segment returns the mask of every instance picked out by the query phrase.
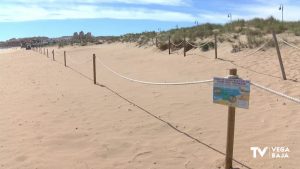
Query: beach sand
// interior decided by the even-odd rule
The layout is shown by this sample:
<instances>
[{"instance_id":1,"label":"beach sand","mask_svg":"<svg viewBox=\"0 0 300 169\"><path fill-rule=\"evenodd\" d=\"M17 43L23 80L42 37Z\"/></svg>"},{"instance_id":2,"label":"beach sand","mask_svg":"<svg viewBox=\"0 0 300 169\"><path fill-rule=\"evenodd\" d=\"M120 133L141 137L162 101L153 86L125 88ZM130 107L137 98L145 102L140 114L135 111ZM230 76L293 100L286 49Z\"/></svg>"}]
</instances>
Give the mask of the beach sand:
<instances>
[{"instance_id":1,"label":"beach sand","mask_svg":"<svg viewBox=\"0 0 300 169\"><path fill-rule=\"evenodd\" d=\"M158 82L175 82L201 80L227 76L230 68L237 68L239 76L295 97L300 97L300 51L282 45L282 55L288 80L281 80L281 74L275 48L262 51L250 56L242 56L255 50L246 50L233 55L230 51L231 45L223 44L218 48L219 59L214 59L214 51L202 52L198 49L189 51L184 58L181 50L168 55L167 51L162 52L153 47L137 47L133 44L114 43L94 46L54 48L56 61L52 61L51 48L49 48L49 57L33 51L15 50L0 53L0 91L1 95L0 136L0 168L7 169L152 169L217 169L224 168L226 145L227 119L227 106L212 104L212 83L176 86L158 86L135 83L123 79L113 74L97 63L97 81L100 85L94 85L92 79L92 53L96 54L97 58L117 72L135 79ZM298 169L300 165L300 120L300 105L257 88L251 85L250 110L236 109L234 157L240 164L234 162L234 168L273 169ZM268 156L254 159L250 150L253 146L264 147L283 146L290 148L289 159L272 159ZM63 50L67 51L67 69L63 65Z\"/></svg>"}]
</instances>

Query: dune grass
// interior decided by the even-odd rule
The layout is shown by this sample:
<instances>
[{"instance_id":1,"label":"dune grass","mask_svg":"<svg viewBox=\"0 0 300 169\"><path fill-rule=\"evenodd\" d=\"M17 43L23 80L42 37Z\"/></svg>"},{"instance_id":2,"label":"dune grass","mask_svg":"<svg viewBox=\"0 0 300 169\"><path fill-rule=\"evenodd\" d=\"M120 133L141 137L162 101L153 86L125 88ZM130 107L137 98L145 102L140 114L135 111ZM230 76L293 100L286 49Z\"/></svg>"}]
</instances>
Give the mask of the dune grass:
<instances>
[{"instance_id":1,"label":"dune grass","mask_svg":"<svg viewBox=\"0 0 300 169\"><path fill-rule=\"evenodd\" d=\"M255 18L247 21L242 19L233 21L233 22L222 25L220 24L212 24L208 23L196 26L190 27L172 29L167 31L163 31L158 33L153 31L151 32L145 32L133 34L126 34L119 37L119 41L126 42L136 42L140 45L149 44L155 43L155 37L160 42L164 43L158 46L163 50L166 50L166 44L168 43L168 39L170 36L172 42L176 44L180 43L185 37L189 42L197 44L197 40L202 40L214 36L214 30L218 30L218 34L233 34L232 38L218 36L218 41L221 43L225 41L235 43L233 48L255 48L266 42L266 38L264 38L265 35L270 34L273 30L277 33L289 32L295 34L296 36L300 36L300 22L283 22L277 20L273 17L266 18L268 19ZM239 37L241 35L245 35L247 42L240 42ZM201 50L206 51L214 47L206 45ZM184 46L182 45L176 48L181 48ZM272 44L268 45L272 47Z\"/></svg>"}]
</instances>

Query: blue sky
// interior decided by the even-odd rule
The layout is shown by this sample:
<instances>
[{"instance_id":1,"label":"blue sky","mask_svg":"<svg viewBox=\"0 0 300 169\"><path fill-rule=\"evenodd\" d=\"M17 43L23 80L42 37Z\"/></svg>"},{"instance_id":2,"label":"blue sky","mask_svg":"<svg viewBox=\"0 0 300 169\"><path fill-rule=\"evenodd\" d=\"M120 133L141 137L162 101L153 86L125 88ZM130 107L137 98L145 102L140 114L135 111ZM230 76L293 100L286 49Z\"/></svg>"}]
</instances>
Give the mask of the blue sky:
<instances>
[{"instance_id":1,"label":"blue sky","mask_svg":"<svg viewBox=\"0 0 300 169\"><path fill-rule=\"evenodd\" d=\"M232 12L233 19L250 19L256 17L266 18L272 15L277 18L281 18L281 13L278 9L280 4L284 4L284 20L299 20L300 16L300 2L296 0L195 0L0 0L0 40L6 40L12 38L16 38L32 36L40 36L57 37L65 35L71 35L76 31L92 32L93 35L118 35L131 32L135 32L164 30L173 28L177 25L181 27L194 25L195 20L201 23L225 23L229 21L227 14Z\"/></svg>"}]
</instances>

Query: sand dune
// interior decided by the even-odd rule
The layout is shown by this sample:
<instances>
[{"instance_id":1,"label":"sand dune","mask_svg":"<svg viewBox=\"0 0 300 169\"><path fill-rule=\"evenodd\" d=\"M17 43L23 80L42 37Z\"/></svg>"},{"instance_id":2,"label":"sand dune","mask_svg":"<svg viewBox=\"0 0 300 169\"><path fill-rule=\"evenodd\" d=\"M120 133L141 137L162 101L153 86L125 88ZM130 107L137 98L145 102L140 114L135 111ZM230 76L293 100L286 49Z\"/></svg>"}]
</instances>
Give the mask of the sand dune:
<instances>
[{"instance_id":1,"label":"sand dune","mask_svg":"<svg viewBox=\"0 0 300 169\"><path fill-rule=\"evenodd\" d=\"M237 68L239 76L295 97L300 97L299 51L284 45L281 49L288 80L281 80L281 74L275 49L260 51L254 55L241 57L254 50L248 50L234 54L230 53L229 44L222 44L219 48L219 60L214 60L214 51L202 52L197 49L188 52L187 57L183 57L182 51L174 52L171 56L167 52L161 52L152 47L139 48L132 44L115 43L96 46L55 48L55 62L51 60L51 48L49 48L49 58L33 51L17 50L0 53L1 104L0 129L0 168L51 169L55 168L74 169L116 169L152 169L156 168L167 169L215 169L224 168L224 156L226 140L227 107L212 103L212 84L173 86L153 86L129 82L114 75L97 63L97 80L100 85L92 85L92 54L116 71L133 78L148 81L173 82L211 79L216 76L223 77L227 75L230 68ZM250 110L237 109L234 158L242 164L233 163L236 168L298 169L300 165L298 158L300 154L299 115L300 105L251 86ZM251 146L286 146L291 150L289 159L254 159L250 150ZM67 51L67 69L63 65L63 50Z\"/></svg>"}]
</instances>

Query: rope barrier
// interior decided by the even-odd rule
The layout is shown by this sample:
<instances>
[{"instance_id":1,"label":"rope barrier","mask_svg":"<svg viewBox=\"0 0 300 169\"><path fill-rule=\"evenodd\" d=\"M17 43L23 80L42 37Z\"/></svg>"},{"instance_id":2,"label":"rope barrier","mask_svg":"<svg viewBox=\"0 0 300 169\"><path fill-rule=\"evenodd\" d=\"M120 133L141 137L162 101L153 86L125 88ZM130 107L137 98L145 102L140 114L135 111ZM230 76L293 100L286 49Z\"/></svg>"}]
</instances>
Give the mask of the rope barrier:
<instances>
[{"instance_id":1,"label":"rope barrier","mask_svg":"<svg viewBox=\"0 0 300 169\"><path fill-rule=\"evenodd\" d=\"M194 45L187 41L188 44L194 47L199 48L203 47L204 46L211 42L212 42L213 39L211 39L209 40L204 43L200 45Z\"/></svg>"},{"instance_id":2,"label":"rope barrier","mask_svg":"<svg viewBox=\"0 0 300 169\"><path fill-rule=\"evenodd\" d=\"M266 87L253 82L251 82L251 84L259 88L271 93L287 99L295 102L300 104L300 99L293 97L287 95L283 93L281 93L272 89Z\"/></svg>"},{"instance_id":3,"label":"rope barrier","mask_svg":"<svg viewBox=\"0 0 300 169\"><path fill-rule=\"evenodd\" d=\"M97 61L108 70L114 74L122 78L130 81L139 83L143 84L156 85L188 85L193 84L210 83L214 81L212 80L204 80L198 81L180 82L166 83L160 82L150 82L133 79L125 76L113 70L102 62L101 59L100 61L98 56L97 59L98 57ZM271 93L287 99L300 104L300 99L290 96L280 92L274 90L258 84L253 82L250 83L253 85L259 88Z\"/></svg>"},{"instance_id":4,"label":"rope barrier","mask_svg":"<svg viewBox=\"0 0 300 169\"><path fill-rule=\"evenodd\" d=\"M126 80L127 80L138 83L152 85L188 85L195 84L210 83L214 81L212 79L208 80L191 81L183 82L156 82L144 81L130 78L123 75L115 71L103 63L99 57L97 57L97 62L101 64L104 68L116 75ZM300 99L295 97L290 96L288 95L272 89L261 85L253 82L251 82L252 85L256 87L266 91L273 94L284 98L294 102L300 104ZM269 40L254 52L252 52L252 54L258 51L264 47L270 40ZM90 59L85 62L82 62L82 64L85 63L92 61L92 59ZM287 43L287 42L282 39L282 41Z\"/></svg>"},{"instance_id":5,"label":"rope barrier","mask_svg":"<svg viewBox=\"0 0 300 169\"><path fill-rule=\"evenodd\" d=\"M191 45L192 47L199 48L199 46L193 44L188 41L187 40L187 44Z\"/></svg>"},{"instance_id":6,"label":"rope barrier","mask_svg":"<svg viewBox=\"0 0 300 169\"><path fill-rule=\"evenodd\" d=\"M177 47L181 46L184 41L182 41L178 44L174 44L172 41L171 43L173 46Z\"/></svg>"},{"instance_id":7,"label":"rope barrier","mask_svg":"<svg viewBox=\"0 0 300 169\"><path fill-rule=\"evenodd\" d=\"M125 76L113 70L109 67L105 65L102 61L99 60L99 57L96 58L98 58L97 61L108 70L114 74L122 78L130 81L139 83L143 84L156 85L187 85L194 84L209 83L214 81L212 80L204 80L198 81L180 82L167 83L159 82L150 82L133 79ZM253 82L251 82L251 84L259 88L271 93L287 99L295 102L300 104L300 99L293 97L289 96L285 94L274 90L258 84Z\"/></svg>"},{"instance_id":8,"label":"rope barrier","mask_svg":"<svg viewBox=\"0 0 300 169\"><path fill-rule=\"evenodd\" d=\"M280 37L278 38L284 43L289 46L297 49L300 50L300 47L298 47L286 41Z\"/></svg>"},{"instance_id":9,"label":"rope barrier","mask_svg":"<svg viewBox=\"0 0 300 169\"><path fill-rule=\"evenodd\" d=\"M113 70L102 62L98 56L97 59L98 57L97 62L98 62L105 68L109 71L118 76L124 79L134 82L143 84L154 85L189 85L194 84L209 83L214 81L212 80L206 80L196 81L180 82L151 82L138 80L127 77Z\"/></svg>"},{"instance_id":10,"label":"rope barrier","mask_svg":"<svg viewBox=\"0 0 300 169\"><path fill-rule=\"evenodd\" d=\"M256 53L265 47L271 40L270 38L269 40L262 45L254 51L249 53L242 56L240 57L244 57L252 55Z\"/></svg>"}]
</instances>

